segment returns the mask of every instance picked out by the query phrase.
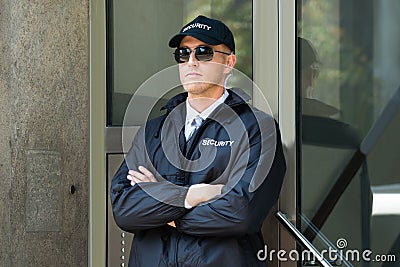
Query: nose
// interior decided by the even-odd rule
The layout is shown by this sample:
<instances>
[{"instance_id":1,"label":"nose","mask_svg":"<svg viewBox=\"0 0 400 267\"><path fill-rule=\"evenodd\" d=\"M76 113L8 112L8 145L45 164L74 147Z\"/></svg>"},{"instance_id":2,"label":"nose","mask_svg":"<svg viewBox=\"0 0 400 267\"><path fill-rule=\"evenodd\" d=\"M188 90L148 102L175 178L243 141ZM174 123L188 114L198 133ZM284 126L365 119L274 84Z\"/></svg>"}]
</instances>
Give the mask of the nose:
<instances>
[{"instance_id":1,"label":"nose","mask_svg":"<svg viewBox=\"0 0 400 267\"><path fill-rule=\"evenodd\" d=\"M194 51L191 51L189 56L188 65L191 66L197 66L198 64L198 60L195 56L195 55Z\"/></svg>"}]
</instances>

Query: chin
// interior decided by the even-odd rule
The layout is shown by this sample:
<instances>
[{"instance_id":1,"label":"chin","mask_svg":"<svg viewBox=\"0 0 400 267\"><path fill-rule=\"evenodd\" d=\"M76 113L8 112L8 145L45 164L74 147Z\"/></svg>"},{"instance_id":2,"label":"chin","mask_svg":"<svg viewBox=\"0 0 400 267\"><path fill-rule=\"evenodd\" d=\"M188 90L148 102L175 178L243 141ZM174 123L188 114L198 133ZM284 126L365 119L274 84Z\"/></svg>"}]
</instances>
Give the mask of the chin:
<instances>
[{"instance_id":1,"label":"chin","mask_svg":"<svg viewBox=\"0 0 400 267\"><path fill-rule=\"evenodd\" d=\"M186 92L193 94L200 94L204 92L209 88L211 87L211 84L202 82L188 82L190 83L185 83L183 86Z\"/></svg>"}]
</instances>

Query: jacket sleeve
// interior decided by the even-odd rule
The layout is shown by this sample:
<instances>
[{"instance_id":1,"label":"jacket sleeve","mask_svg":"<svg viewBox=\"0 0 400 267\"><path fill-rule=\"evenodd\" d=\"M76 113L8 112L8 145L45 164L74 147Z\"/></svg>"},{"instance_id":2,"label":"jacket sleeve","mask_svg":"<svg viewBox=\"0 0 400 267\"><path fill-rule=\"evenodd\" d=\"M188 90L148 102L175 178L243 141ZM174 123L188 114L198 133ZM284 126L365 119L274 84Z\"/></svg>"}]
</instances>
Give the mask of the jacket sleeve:
<instances>
[{"instance_id":1,"label":"jacket sleeve","mask_svg":"<svg viewBox=\"0 0 400 267\"><path fill-rule=\"evenodd\" d=\"M262 139L259 133L249 137L250 145L247 149L249 151L241 151L239 158L232 167L228 183L223 189L222 195L218 198L209 203L198 206L193 209L176 222L178 231L188 234L200 236L233 236L259 232L262 224L270 209L277 201L283 181L286 168L278 126L272 127L270 123L269 126L263 129L264 133ZM255 186L253 182L258 180L259 184Z\"/></svg>"},{"instance_id":2,"label":"jacket sleeve","mask_svg":"<svg viewBox=\"0 0 400 267\"><path fill-rule=\"evenodd\" d=\"M180 217L188 211L184 207L184 201L188 189L165 181L159 182L143 182L132 186L127 178L128 171L136 168L141 165L151 170L153 169L150 164L146 152L144 140L144 131L142 127L136 135L131 148L122 164L112 180L110 192L111 201L114 218L118 226L122 229L129 232L133 232L162 226Z\"/></svg>"}]
</instances>

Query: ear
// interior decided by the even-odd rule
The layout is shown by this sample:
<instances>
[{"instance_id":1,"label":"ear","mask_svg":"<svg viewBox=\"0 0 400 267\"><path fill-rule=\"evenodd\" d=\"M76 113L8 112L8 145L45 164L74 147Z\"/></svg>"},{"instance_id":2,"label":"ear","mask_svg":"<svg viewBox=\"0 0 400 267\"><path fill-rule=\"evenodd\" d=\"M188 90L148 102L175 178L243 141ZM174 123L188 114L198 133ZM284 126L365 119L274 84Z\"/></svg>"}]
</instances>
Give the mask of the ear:
<instances>
[{"instance_id":1,"label":"ear","mask_svg":"<svg viewBox=\"0 0 400 267\"><path fill-rule=\"evenodd\" d=\"M232 55L229 55L227 60L226 65L224 72L226 74L230 73L231 71L234 67L236 63L236 55L234 54L230 54Z\"/></svg>"}]
</instances>

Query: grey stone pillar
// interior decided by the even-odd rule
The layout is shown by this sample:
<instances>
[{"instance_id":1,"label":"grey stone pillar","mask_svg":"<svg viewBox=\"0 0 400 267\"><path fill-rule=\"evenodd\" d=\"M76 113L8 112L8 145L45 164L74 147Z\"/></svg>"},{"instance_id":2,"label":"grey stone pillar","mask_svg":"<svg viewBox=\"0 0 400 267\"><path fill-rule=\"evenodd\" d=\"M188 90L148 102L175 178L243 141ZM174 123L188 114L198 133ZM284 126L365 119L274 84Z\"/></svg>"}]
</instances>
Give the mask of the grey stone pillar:
<instances>
[{"instance_id":1,"label":"grey stone pillar","mask_svg":"<svg viewBox=\"0 0 400 267\"><path fill-rule=\"evenodd\" d=\"M0 266L38 266L42 267L55 266L87 266L88 242L89 178L89 5L89 0L33 0L0 0L0 170ZM69 190L73 184L77 191L73 194Z\"/></svg>"}]
</instances>

